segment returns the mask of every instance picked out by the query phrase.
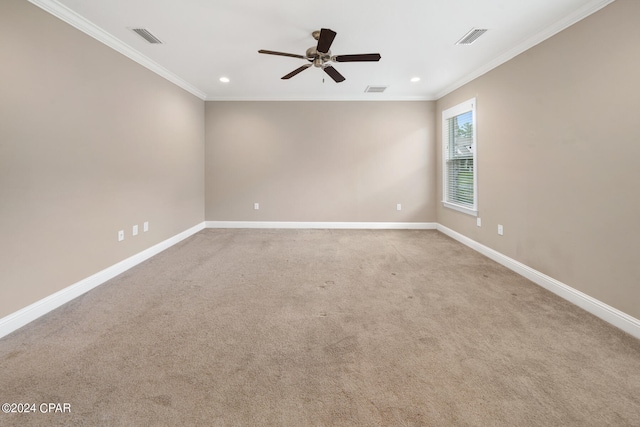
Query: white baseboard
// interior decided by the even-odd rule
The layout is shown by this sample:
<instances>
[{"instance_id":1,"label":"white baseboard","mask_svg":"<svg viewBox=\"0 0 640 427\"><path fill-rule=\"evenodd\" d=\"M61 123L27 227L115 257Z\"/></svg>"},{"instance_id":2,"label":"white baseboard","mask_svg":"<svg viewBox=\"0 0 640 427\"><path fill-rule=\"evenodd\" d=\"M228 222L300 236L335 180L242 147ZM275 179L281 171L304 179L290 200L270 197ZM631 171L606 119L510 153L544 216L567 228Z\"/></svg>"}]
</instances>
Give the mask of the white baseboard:
<instances>
[{"instance_id":1,"label":"white baseboard","mask_svg":"<svg viewBox=\"0 0 640 427\"><path fill-rule=\"evenodd\" d=\"M473 240L442 225L434 223L340 222L263 222L241 221L207 221L193 227L148 249L122 261L5 317L0 320L0 338L7 335L34 320L96 287L205 228L284 228L317 229L436 229L539 285L635 337L640 339L640 321L598 300Z\"/></svg>"},{"instance_id":2,"label":"white baseboard","mask_svg":"<svg viewBox=\"0 0 640 427\"><path fill-rule=\"evenodd\" d=\"M613 325L635 337L640 339L640 320L633 317L569 286L530 267L500 253L438 223L437 230L449 236L515 272L592 314Z\"/></svg>"},{"instance_id":3,"label":"white baseboard","mask_svg":"<svg viewBox=\"0 0 640 427\"><path fill-rule=\"evenodd\" d=\"M289 229L418 229L422 230L431 229L435 230L437 227L437 223L390 222L297 222L275 221L266 222L252 221L206 221L206 228L238 228Z\"/></svg>"},{"instance_id":4,"label":"white baseboard","mask_svg":"<svg viewBox=\"0 0 640 427\"><path fill-rule=\"evenodd\" d=\"M0 320L0 338L7 335L34 320L98 286L120 274L205 228L205 223L203 222L185 231L103 270L42 299L1 319Z\"/></svg>"}]
</instances>

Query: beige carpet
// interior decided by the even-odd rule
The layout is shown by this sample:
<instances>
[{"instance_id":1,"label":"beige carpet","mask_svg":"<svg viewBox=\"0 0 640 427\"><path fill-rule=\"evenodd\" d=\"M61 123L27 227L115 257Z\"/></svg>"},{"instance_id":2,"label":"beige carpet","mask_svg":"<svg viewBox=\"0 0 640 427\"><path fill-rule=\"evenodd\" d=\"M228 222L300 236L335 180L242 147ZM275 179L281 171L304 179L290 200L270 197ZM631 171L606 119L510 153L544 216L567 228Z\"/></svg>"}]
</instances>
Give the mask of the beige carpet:
<instances>
[{"instance_id":1,"label":"beige carpet","mask_svg":"<svg viewBox=\"0 0 640 427\"><path fill-rule=\"evenodd\" d=\"M606 426L640 425L640 342L436 231L272 230L205 230L18 331L0 340L0 403L36 403L36 413L0 414L1 426L190 426ZM40 413L40 403L68 403L71 413Z\"/></svg>"}]
</instances>

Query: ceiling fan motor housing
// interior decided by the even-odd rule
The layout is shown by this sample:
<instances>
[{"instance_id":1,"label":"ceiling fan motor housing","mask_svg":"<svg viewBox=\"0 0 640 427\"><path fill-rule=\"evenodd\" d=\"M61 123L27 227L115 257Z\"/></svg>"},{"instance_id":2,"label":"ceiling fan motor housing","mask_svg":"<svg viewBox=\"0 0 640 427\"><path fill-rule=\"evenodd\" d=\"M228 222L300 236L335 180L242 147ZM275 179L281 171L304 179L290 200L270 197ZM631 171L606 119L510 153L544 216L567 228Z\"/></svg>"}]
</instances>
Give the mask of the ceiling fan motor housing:
<instances>
[{"instance_id":1,"label":"ceiling fan motor housing","mask_svg":"<svg viewBox=\"0 0 640 427\"><path fill-rule=\"evenodd\" d=\"M305 55L308 60L313 63L314 67L322 67L324 63L331 61L331 53L330 49L327 53L318 52L316 47L312 46L307 50Z\"/></svg>"}]
</instances>

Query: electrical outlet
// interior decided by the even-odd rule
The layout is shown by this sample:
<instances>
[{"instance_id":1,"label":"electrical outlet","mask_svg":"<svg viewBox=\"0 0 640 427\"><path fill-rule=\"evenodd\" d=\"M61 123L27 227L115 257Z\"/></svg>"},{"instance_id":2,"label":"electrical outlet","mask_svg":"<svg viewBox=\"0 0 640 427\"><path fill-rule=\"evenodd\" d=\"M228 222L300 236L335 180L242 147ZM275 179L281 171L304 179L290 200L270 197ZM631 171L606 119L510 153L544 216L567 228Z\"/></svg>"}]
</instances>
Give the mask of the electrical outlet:
<instances>
[{"instance_id":1,"label":"electrical outlet","mask_svg":"<svg viewBox=\"0 0 640 427\"><path fill-rule=\"evenodd\" d=\"M143 223L143 231L146 232L149 230L149 222L147 221Z\"/></svg>"},{"instance_id":2,"label":"electrical outlet","mask_svg":"<svg viewBox=\"0 0 640 427\"><path fill-rule=\"evenodd\" d=\"M123 241L125 236L124 235L124 230L120 230L118 233L118 241Z\"/></svg>"},{"instance_id":3,"label":"electrical outlet","mask_svg":"<svg viewBox=\"0 0 640 427\"><path fill-rule=\"evenodd\" d=\"M498 234L502 236L503 234L503 225L499 224L498 225Z\"/></svg>"},{"instance_id":4,"label":"electrical outlet","mask_svg":"<svg viewBox=\"0 0 640 427\"><path fill-rule=\"evenodd\" d=\"M259 210L259 203L254 203L254 210Z\"/></svg>"},{"instance_id":5,"label":"electrical outlet","mask_svg":"<svg viewBox=\"0 0 640 427\"><path fill-rule=\"evenodd\" d=\"M479 217L477 217L477 226L480 227L481 227L481 218Z\"/></svg>"},{"instance_id":6,"label":"electrical outlet","mask_svg":"<svg viewBox=\"0 0 640 427\"><path fill-rule=\"evenodd\" d=\"M398 202L396 209L397 207L397 211L401 211L402 209L402 205L399 203Z\"/></svg>"},{"instance_id":7,"label":"electrical outlet","mask_svg":"<svg viewBox=\"0 0 640 427\"><path fill-rule=\"evenodd\" d=\"M138 225L134 225L132 229L132 235L135 236L138 234Z\"/></svg>"}]
</instances>

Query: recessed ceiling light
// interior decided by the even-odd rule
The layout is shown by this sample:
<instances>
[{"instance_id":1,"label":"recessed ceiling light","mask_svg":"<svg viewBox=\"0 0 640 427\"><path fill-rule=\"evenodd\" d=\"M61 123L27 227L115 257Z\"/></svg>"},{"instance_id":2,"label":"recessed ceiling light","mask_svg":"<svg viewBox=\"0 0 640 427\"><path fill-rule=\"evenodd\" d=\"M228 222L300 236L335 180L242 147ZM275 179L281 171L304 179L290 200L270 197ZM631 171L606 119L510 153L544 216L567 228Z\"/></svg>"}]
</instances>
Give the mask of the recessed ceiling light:
<instances>
[{"instance_id":1,"label":"recessed ceiling light","mask_svg":"<svg viewBox=\"0 0 640 427\"><path fill-rule=\"evenodd\" d=\"M418 77L414 77L409 81L413 82L417 82L420 81L420 78Z\"/></svg>"},{"instance_id":2,"label":"recessed ceiling light","mask_svg":"<svg viewBox=\"0 0 640 427\"><path fill-rule=\"evenodd\" d=\"M220 82L225 83L229 83L230 81L230 79L226 77L222 77L218 80L220 80Z\"/></svg>"}]
</instances>

